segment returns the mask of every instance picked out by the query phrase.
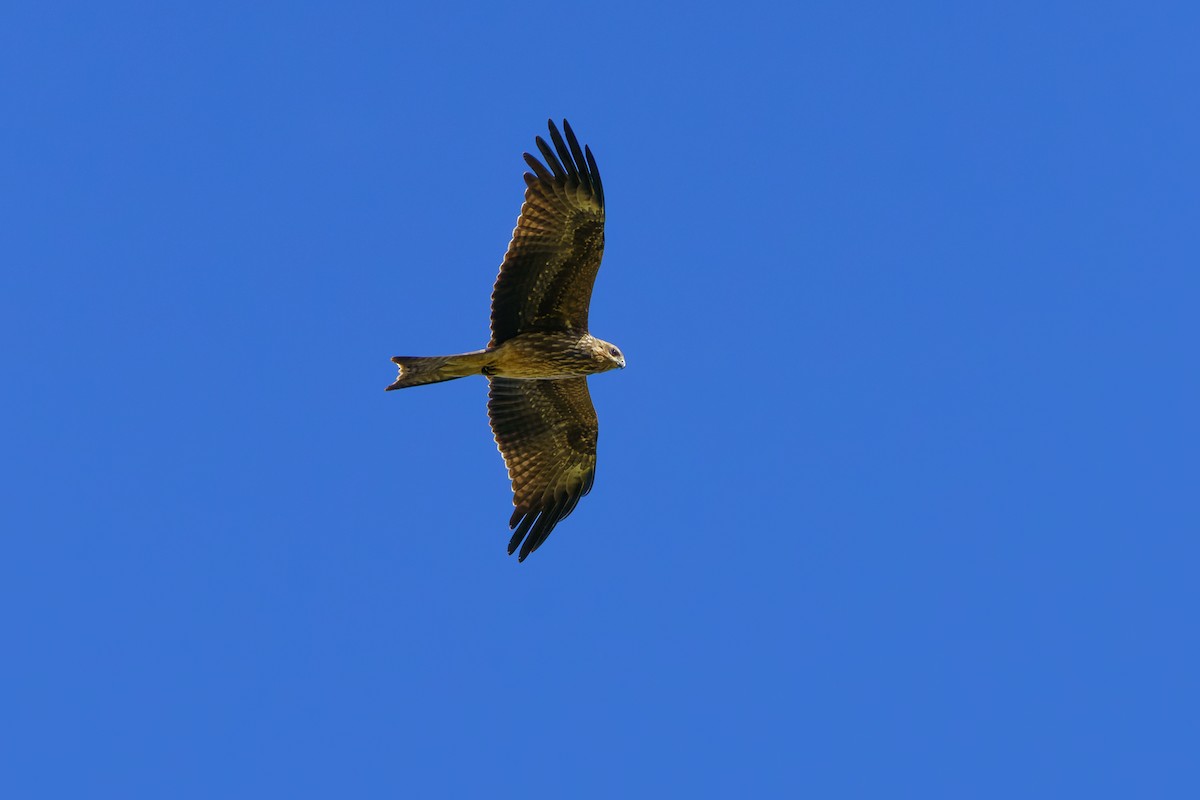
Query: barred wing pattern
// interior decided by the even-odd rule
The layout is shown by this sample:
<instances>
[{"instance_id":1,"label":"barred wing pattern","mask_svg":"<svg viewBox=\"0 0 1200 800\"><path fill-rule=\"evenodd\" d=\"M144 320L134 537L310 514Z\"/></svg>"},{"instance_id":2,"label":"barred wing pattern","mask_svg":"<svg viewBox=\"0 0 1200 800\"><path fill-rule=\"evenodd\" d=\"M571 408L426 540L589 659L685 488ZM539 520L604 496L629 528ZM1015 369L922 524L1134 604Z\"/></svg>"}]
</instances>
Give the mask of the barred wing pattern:
<instances>
[{"instance_id":1,"label":"barred wing pattern","mask_svg":"<svg viewBox=\"0 0 1200 800\"><path fill-rule=\"evenodd\" d=\"M528 153L523 156L533 172L523 175L527 186L524 203L493 290L490 346L495 346L523 332L546 330L587 330L591 292L602 257L604 242L604 196L600 176L590 149L581 147L569 124L563 120L564 139L551 120L548 126L553 149L539 136L535 142L547 165Z\"/></svg>"},{"instance_id":2,"label":"barred wing pattern","mask_svg":"<svg viewBox=\"0 0 1200 800\"><path fill-rule=\"evenodd\" d=\"M510 529L516 529L507 549L510 555L520 546L519 562L543 543L558 522L570 514L581 497L591 490L595 474L598 421L584 377L554 380L490 379L488 411L496 442L507 466L514 496L515 511L510 520Z\"/></svg>"}]
</instances>

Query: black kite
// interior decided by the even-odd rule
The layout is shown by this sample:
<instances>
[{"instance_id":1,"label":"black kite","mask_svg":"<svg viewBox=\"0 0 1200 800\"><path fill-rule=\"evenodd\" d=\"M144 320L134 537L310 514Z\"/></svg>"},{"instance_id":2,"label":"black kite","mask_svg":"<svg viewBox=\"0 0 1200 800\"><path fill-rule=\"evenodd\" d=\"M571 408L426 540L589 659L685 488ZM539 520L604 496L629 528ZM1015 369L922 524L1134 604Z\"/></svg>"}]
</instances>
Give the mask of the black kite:
<instances>
[{"instance_id":1,"label":"black kite","mask_svg":"<svg viewBox=\"0 0 1200 800\"><path fill-rule=\"evenodd\" d=\"M515 510L510 520L509 555L520 547L519 561L538 548L592 487L595 472L598 423L585 376L626 366L619 348L589 335L588 316L592 288L603 254L605 209L602 183L590 148L581 148L569 124L563 120L564 139L551 120L548 125L553 148L539 136L535 142L546 164L526 152L523 157L533 172L523 175L527 186L524 203L492 293L491 340L485 350L443 357L394 357L400 375L388 390L439 382L479 374L489 377L488 413L494 435L512 482Z\"/></svg>"}]
</instances>

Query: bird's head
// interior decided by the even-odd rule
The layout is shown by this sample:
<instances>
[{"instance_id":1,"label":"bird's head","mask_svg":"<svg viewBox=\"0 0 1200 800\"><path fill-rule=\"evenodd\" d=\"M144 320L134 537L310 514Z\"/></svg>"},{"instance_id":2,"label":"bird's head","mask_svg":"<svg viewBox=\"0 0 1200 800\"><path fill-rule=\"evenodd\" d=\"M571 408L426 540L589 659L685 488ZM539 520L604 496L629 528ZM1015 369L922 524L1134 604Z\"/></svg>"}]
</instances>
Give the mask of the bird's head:
<instances>
[{"instance_id":1,"label":"bird's head","mask_svg":"<svg viewBox=\"0 0 1200 800\"><path fill-rule=\"evenodd\" d=\"M626 365L625 357L618 347L602 340L596 339L594 345L595 351L598 358L605 366L606 369L624 368Z\"/></svg>"}]
</instances>

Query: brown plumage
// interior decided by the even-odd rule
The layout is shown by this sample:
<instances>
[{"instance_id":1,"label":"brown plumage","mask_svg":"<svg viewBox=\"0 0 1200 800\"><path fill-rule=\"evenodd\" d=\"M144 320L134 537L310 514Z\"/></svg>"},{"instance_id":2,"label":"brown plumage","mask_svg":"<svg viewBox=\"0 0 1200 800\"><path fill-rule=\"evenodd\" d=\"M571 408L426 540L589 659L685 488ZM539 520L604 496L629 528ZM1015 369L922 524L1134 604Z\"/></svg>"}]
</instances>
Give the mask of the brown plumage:
<instances>
[{"instance_id":1,"label":"brown plumage","mask_svg":"<svg viewBox=\"0 0 1200 800\"><path fill-rule=\"evenodd\" d=\"M582 147L564 119L565 140L551 120L548 127L553 148L539 136L535 141L545 163L526 152L524 159L534 172L525 174L525 200L492 293L491 340L486 349L452 356L393 358L400 373L390 390L481 374L489 376L489 417L495 440L509 471L514 497L509 554L520 548L519 561L538 548L590 489L594 480L598 424L585 376L626 366L620 349L590 335L587 328L590 297L604 248L604 195L599 173L590 149Z\"/></svg>"}]
</instances>

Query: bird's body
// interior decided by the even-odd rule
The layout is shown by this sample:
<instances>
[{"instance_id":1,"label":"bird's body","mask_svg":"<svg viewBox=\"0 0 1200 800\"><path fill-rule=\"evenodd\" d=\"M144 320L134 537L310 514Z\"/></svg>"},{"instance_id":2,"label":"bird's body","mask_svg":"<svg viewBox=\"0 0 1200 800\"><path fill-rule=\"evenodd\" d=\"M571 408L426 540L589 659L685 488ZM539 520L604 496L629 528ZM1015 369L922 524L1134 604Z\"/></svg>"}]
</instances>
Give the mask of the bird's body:
<instances>
[{"instance_id":1,"label":"bird's body","mask_svg":"<svg viewBox=\"0 0 1200 800\"><path fill-rule=\"evenodd\" d=\"M476 374L495 377L529 380L554 380L595 374L624 366L624 360L615 346L584 333L570 331L525 332L494 347L451 356L429 357L396 356L392 359L399 367L399 376L388 390L444 381Z\"/></svg>"},{"instance_id":2,"label":"bird's body","mask_svg":"<svg viewBox=\"0 0 1200 800\"><path fill-rule=\"evenodd\" d=\"M569 125L564 120L565 141L551 120L549 128L554 150L539 136L536 141L546 165L527 153L524 158L534 172L525 174L527 189L521 213L492 294L492 338L486 349L449 356L393 358L400 372L389 391L480 374L489 377L489 420L512 481L515 510L510 521L510 554L520 546L519 561L541 545L554 527L591 488L594 479L598 422L587 388L586 376L626 366L619 348L588 333L588 315L592 286L602 257L604 242L604 194L591 149L581 148Z\"/></svg>"},{"instance_id":3,"label":"bird's body","mask_svg":"<svg viewBox=\"0 0 1200 800\"><path fill-rule=\"evenodd\" d=\"M536 332L524 333L506 341L490 351L495 361L487 374L499 377L522 379L557 379L586 376L624 367L624 358L616 347L585 332L581 334L570 331L557 332Z\"/></svg>"}]
</instances>

